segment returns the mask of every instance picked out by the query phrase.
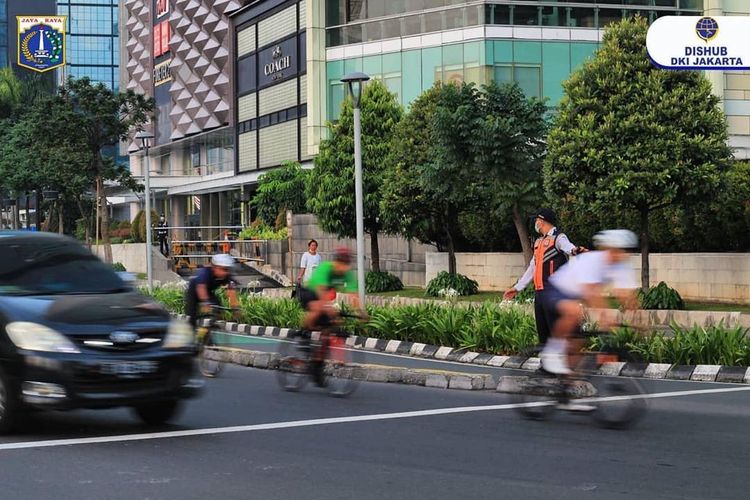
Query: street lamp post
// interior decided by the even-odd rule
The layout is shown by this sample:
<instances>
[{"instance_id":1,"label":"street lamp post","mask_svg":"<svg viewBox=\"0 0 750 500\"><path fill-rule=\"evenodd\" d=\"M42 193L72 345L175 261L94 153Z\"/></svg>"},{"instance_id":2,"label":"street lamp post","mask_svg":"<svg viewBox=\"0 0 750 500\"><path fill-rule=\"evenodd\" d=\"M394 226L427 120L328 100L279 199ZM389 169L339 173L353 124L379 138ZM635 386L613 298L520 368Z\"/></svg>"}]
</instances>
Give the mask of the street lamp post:
<instances>
[{"instance_id":1,"label":"street lamp post","mask_svg":"<svg viewBox=\"0 0 750 500\"><path fill-rule=\"evenodd\" d=\"M361 146L361 115L360 104L364 83L370 79L368 75L356 71L345 76L340 80L346 84L350 95L352 96L354 108L353 114L354 120L355 187L356 227L357 267L358 291L361 306L365 308L365 280L364 257L365 253L364 244L364 224L363 191L362 155Z\"/></svg>"},{"instance_id":2,"label":"street lamp post","mask_svg":"<svg viewBox=\"0 0 750 500\"><path fill-rule=\"evenodd\" d=\"M147 287L148 291L152 293L153 283L152 243L151 212L150 185L150 163L149 152L150 142L155 136L149 132L141 131L136 134L135 138L140 141L144 152L145 166L144 170L145 184L145 209L146 241Z\"/></svg>"}]
</instances>

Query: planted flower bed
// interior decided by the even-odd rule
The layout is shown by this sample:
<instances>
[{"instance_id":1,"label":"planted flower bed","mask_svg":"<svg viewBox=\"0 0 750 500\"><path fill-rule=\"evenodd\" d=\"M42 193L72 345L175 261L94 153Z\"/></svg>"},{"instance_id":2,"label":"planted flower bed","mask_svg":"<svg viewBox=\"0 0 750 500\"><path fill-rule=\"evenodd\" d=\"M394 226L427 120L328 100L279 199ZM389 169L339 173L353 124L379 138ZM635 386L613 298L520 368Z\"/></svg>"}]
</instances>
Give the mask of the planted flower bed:
<instances>
[{"instance_id":1,"label":"planted flower bed","mask_svg":"<svg viewBox=\"0 0 750 500\"><path fill-rule=\"evenodd\" d=\"M417 342L496 354L512 355L521 353L538 342L533 316L524 309L514 305L488 303L461 307L427 303L416 305L394 306L368 306L369 321L364 324L348 320L345 327L351 334L393 340ZM590 347L601 347L604 341L609 346L629 352L636 359L646 362L680 364L712 364L746 366L750 365L750 338L747 327L726 328L721 324L710 327L695 326L688 328L672 325L670 334L658 333L644 335L626 328L617 329L611 337L590 339ZM241 309L238 321L251 325L300 329L304 313L298 302L292 299L269 299L253 294L240 296ZM152 296L171 311L177 313L183 313L184 288L156 287Z\"/></svg>"}]
</instances>

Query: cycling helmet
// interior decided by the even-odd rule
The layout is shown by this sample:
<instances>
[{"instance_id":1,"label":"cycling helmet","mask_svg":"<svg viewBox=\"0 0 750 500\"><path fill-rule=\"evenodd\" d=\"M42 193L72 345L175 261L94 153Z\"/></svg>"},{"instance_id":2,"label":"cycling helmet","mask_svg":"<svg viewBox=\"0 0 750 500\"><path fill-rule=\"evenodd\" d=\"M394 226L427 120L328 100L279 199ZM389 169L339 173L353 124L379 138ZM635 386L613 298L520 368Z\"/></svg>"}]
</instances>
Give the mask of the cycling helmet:
<instances>
[{"instance_id":1,"label":"cycling helmet","mask_svg":"<svg viewBox=\"0 0 750 500\"><path fill-rule=\"evenodd\" d=\"M225 268L232 268L236 262L233 257L227 254L215 254L211 259L211 263L213 266Z\"/></svg>"},{"instance_id":2,"label":"cycling helmet","mask_svg":"<svg viewBox=\"0 0 750 500\"><path fill-rule=\"evenodd\" d=\"M638 247L638 239L634 232L624 229L617 229L613 230L607 230L599 232L594 236L593 240L596 247L605 248L632 249Z\"/></svg>"},{"instance_id":3,"label":"cycling helmet","mask_svg":"<svg viewBox=\"0 0 750 500\"><path fill-rule=\"evenodd\" d=\"M349 249L345 247L340 247L335 250L333 260L346 264L351 264L351 253Z\"/></svg>"}]
</instances>

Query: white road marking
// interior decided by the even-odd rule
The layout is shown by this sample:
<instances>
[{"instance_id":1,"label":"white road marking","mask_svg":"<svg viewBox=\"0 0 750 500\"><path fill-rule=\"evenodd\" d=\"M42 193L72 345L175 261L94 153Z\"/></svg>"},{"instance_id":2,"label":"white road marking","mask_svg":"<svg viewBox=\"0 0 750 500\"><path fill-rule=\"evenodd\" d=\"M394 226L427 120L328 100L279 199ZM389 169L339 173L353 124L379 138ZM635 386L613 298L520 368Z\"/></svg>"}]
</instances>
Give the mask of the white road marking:
<instances>
[{"instance_id":1,"label":"white road marking","mask_svg":"<svg viewBox=\"0 0 750 500\"><path fill-rule=\"evenodd\" d=\"M336 424L388 420L465 413L514 409L525 407L536 407L556 404L555 400L537 402L445 408L401 412L292 421L225 427L124 435L23 442L0 444L0 450L12 450L55 447L160 439L247 432L317 426ZM749 391L750 387L732 387L724 388L669 392L626 396L617 396L602 398L591 398L579 401L618 401L628 399L650 399Z\"/></svg>"}]
</instances>

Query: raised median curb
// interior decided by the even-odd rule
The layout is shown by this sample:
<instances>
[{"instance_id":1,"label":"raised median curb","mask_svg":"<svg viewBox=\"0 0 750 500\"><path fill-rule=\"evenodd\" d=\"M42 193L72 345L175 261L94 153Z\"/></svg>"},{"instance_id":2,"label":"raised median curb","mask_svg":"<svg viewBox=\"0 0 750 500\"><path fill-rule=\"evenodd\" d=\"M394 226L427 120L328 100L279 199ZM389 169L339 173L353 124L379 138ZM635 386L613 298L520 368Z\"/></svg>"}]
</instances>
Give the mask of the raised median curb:
<instances>
[{"instance_id":1,"label":"raised median curb","mask_svg":"<svg viewBox=\"0 0 750 500\"><path fill-rule=\"evenodd\" d=\"M535 371L541 365L538 357L495 355L413 342L373 338L358 336L350 336L345 343L350 347L369 351L403 355L427 359L501 368ZM677 365L661 363L608 362L602 365L598 371L598 375L633 377L655 379L705 382L738 383L750 384L750 367L710 365ZM284 338L291 338L297 334L298 330L275 327L262 327L230 322L220 322L220 327L229 332L248 335Z\"/></svg>"},{"instance_id":2,"label":"raised median curb","mask_svg":"<svg viewBox=\"0 0 750 500\"><path fill-rule=\"evenodd\" d=\"M497 383L491 374L472 374L439 370L417 369L368 364L354 364L343 366L337 366L329 362L326 367L326 374L339 378L352 379L370 382L405 384L436 388L464 390L495 390ZM208 351L207 356L211 359L254 368L275 370L279 368L280 355L276 353L222 347Z\"/></svg>"}]
</instances>

